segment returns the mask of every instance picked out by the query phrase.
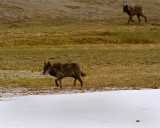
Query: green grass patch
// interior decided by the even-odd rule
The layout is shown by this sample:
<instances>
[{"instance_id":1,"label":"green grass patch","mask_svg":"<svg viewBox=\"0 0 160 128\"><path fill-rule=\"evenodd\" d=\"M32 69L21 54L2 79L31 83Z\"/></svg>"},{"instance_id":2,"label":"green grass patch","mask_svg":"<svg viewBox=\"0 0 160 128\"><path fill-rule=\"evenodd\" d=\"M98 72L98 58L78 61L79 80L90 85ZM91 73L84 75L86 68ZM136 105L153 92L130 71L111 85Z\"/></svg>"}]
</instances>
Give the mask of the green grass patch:
<instances>
[{"instance_id":1,"label":"green grass patch","mask_svg":"<svg viewBox=\"0 0 160 128\"><path fill-rule=\"evenodd\" d=\"M65 5L65 7L72 9L80 9L81 7L80 6L70 5Z\"/></svg>"},{"instance_id":2,"label":"green grass patch","mask_svg":"<svg viewBox=\"0 0 160 128\"><path fill-rule=\"evenodd\" d=\"M87 4L94 5L99 4L103 4L103 2L101 2L90 0L73 0L76 2Z\"/></svg>"},{"instance_id":3,"label":"green grass patch","mask_svg":"<svg viewBox=\"0 0 160 128\"><path fill-rule=\"evenodd\" d=\"M155 5L160 6L160 3L154 3Z\"/></svg>"},{"instance_id":4,"label":"green grass patch","mask_svg":"<svg viewBox=\"0 0 160 128\"><path fill-rule=\"evenodd\" d=\"M0 71L0 75L4 77L0 79L0 85L4 87L24 87L31 88L56 87L54 82L55 78L46 76L45 78L34 77L34 75L32 79L34 72L40 72L40 77L42 77L42 74L44 61L56 62L63 62L61 63L70 62L75 62L80 64L80 65L87 74L87 76L83 78L84 82L84 87L89 88L100 88L109 87L128 88L132 87L139 88L159 88L160 82L160 49L159 45L154 44L150 44L132 45L134 44L118 45L111 44L109 45L72 45L51 47L33 48L25 48L3 49L0 50L1 59L0 70L31 71L33 72L30 75L26 74L26 78L22 78L18 75L14 74L14 78L5 77L2 71ZM73 78L64 78L63 83L64 87L69 87L73 85ZM78 82L78 86L80 86Z\"/></svg>"},{"instance_id":5,"label":"green grass patch","mask_svg":"<svg viewBox=\"0 0 160 128\"><path fill-rule=\"evenodd\" d=\"M35 46L39 47L43 46L64 45L86 44L140 44L159 44L160 42L159 33L160 35L160 27L158 26L146 25L108 25L107 23L103 22L90 22L92 23L84 22L70 22L72 23L67 23L42 26L34 26L15 28L16 27L10 28L3 27L0 31L0 47L18 47Z\"/></svg>"}]
</instances>

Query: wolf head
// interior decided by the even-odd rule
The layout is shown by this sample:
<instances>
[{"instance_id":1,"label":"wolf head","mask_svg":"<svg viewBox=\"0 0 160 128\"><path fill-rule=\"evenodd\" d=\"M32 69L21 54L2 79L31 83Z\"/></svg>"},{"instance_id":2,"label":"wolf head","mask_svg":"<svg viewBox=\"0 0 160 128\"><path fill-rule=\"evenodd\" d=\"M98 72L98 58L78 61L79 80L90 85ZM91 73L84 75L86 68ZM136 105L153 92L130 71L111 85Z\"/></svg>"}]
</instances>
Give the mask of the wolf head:
<instances>
[{"instance_id":1,"label":"wolf head","mask_svg":"<svg viewBox=\"0 0 160 128\"><path fill-rule=\"evenodd\" d=\"M123 12L127 12L128 10L128 5L123 5Z\"/></svg>"},{"instance_id":2,"label":"wolf head","mask_svg":"<svg viewBox=\"0 0 160 128\"><path fill-rule=\"evenodd\" d=\"M49 74L51 69L51 65L50 62L46 63L47 62L44 62L44 66L43 75Z\"/></svg>"}]
</instances>

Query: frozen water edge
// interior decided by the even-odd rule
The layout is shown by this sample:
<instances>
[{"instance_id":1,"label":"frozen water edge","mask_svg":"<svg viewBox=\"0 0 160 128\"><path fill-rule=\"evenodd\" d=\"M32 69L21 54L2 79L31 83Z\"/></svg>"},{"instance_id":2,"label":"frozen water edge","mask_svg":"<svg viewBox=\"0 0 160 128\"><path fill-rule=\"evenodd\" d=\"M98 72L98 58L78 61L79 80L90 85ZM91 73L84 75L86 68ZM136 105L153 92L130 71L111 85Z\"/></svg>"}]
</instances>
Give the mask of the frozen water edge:
<instances>
[{"instance_id":1,"label":"frozen water edge","mask_svg":"<svg viewBox=\"0 0 160 128\"><path fill-rule=\"evenodd\" d=\"M49 95L36 95L5 98L0 98L0 127L5 128L45 128L43 127L50 128L87 128L160 128L160 89L155 90L137 90L115 91L98 92L88 93L69 94ZM138 120L141 122L136 122Z\"/></svg>"},{"instance_id":2,"label":"frozen water edge","mask_svg":"<svg viewBox=\"0 0 160 128\"><path fill-rule=\"evenodd\" d=\"M17 88L7 87L9 88L0 87L0 97L13 97L17 96L32 95L40 95L57 94L68 94L79 93L96 92L112 91L127 90L134 90L145 89L143 88L136 88L130 87L118 88L104 87L96 88L90 87L88 88L84 87L86 88L82 88L66 87L61 89L56 87L52 87L36 88Z\"/></svg>"}]
</instances>

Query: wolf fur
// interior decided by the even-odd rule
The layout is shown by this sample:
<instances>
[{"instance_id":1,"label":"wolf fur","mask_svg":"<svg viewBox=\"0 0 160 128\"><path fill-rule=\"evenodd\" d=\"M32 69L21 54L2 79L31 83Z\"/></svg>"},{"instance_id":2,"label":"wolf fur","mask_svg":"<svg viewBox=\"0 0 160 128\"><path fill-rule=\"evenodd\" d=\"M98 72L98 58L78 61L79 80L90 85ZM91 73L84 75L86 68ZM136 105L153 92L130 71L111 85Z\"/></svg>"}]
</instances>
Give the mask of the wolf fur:
<instances>
[{"instance_id":1,"label":"wolf fur","mask_svg":"<svg viewBox=\"0 0 160 128\"><path fill-rule=\"evenodd\" d=\"M125 12L129 15L129 19L127 24L129 24L130 21L134 22L134 20L132 20L132 18L134 15L138 15L137 16L139 20L139 24L141 21L140 16L144 17L146 24L147 22L147 18L144 13L144 9L139 5L133 6L127 5L123 5L123 12Z\"/></svg>"},{"instance_id":2,"label":"wolf fur","mask_svg":"<svg viewBox=\"0 0 160 128\"><path fill-rule=\"evenodd\" d=\"M73 86L77 85L76 84L76 80L78 79L81 84L81 87L83 87L83 82L81 78L81 76L85 76L86 74L81 70L80 66L76 63L63 63L65 64L59 63L53 63L52 66L50 62L47 62L49 63L44 62L44 69L43 73L44 75L49 74L52 76L54 76L58 79L55 80L55 82L58 88L60 83L60 88L62 88L62 79L65 77L73 77L75 79L74 82ZM58 83L59 80L59 85Z\"/></svg>"}]
</instances>

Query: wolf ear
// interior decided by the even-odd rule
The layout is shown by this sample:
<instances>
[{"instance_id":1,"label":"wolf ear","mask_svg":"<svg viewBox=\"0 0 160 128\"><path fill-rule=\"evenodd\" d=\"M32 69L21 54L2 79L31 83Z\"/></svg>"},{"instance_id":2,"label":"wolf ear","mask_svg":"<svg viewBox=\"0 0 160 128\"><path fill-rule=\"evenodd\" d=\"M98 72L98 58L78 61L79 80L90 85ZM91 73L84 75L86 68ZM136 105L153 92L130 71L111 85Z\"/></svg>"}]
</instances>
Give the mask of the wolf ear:
<instances>
[{"instance_id":1,"label":"wolf ear","mask_svg":"<svg viewBox=\"0 0 160 128\"><path fill-rule=\"evenodd\" d=\"M51 64L52 63L48 62L48 66L51 66Z\"/></svg>"},{"instance_id":2,"label":"wolf ear","mask_svg":"<svg viewBox=\"0 0 160 128\"><path fill-rule=\"evenodd\" d=\"M126 5L127 10L128 9L128 5Z\"/></svg>"},{"instance_id":3,"label":"wolf ear","mask_svg":"<svg viewBox=\"0 0 160 128\"><path fill-rule=\"evenodd\" d=\"M46 65L46 62L44 62L44 65Z\"/></svg>"}]
</instances>

